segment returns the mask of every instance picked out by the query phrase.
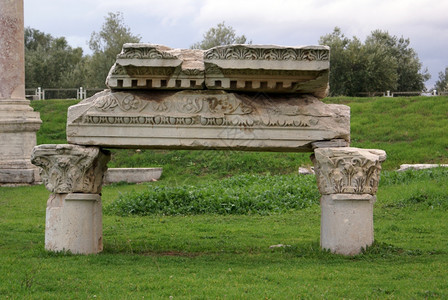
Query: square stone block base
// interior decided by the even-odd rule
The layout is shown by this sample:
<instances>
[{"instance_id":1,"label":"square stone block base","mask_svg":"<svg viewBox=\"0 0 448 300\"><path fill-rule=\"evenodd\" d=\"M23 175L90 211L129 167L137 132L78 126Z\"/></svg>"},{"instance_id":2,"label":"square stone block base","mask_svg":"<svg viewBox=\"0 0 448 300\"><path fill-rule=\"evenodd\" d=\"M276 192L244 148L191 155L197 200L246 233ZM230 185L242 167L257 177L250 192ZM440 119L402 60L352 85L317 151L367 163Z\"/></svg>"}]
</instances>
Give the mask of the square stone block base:
<instances>
[{"instance_id":1,"label":"square stone block base","mask_svg":"<svg viewBox=\"0 0 448 300\"><path fill-rule=\"evenodd\" d=\"M30 168L28 169L0 169L0 185L11 184L32 184L36 181L35 176L37 172L36 168Z\"/></svg>"},{"instance_id":2,"label":"square stone block base","mask_svg":"<svg viewBox=\"0 0 448 300\"><path fill-rule=\"evenodd\" d=\"M102 239L102 205L100 195L95 194L71 193L69 194L51 194L47 202L45 240L45 248L50 251L69 251L76 254L92 254L101 252L103 248Z\"/></svg>"},{"instance_id":3,"label":"square stone block base","mask_svg":"<svg viewBox=\"0 0 448 300\"><path fill-rule=\"evenodd\" d=\"M373 243L374 239L373 216L373 205L377 197L367 194L333 194L331 195L323 195L321 198L321 247L337 254L348 255L353 255L358 254L365 248Z\"/></svg>"}]
</instances>

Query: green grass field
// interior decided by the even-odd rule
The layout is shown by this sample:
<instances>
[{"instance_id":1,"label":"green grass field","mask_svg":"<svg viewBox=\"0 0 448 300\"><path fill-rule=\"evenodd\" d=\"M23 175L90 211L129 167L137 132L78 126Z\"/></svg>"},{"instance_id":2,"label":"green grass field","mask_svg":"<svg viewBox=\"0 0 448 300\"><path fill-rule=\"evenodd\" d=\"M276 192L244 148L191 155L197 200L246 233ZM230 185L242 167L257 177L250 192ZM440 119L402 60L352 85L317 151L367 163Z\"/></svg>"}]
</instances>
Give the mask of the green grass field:
<instances>
[{"instance_id":1,"label":"green grass field","mask_svg":"<svg viewBox=\"0 0 448 300\"><path fill-rule=\"evenodd\" d=\"M61 253L57 254L44 251L45 203L49 194L43 186L12 188L0 187L0 230L2 238L0 244L0 297L14 299L57 299L64 298L135 299L139 298L162 299L171 297L182 299L249 299L340 298L411 299L448 298L448 222L448 169L437 169L428 171L416 171L400 174L385 172L379 191L374 215L376 244L364 254L353 257L342 257L319 250L319 207L317 203L285 212L264 214L205 214L168 216L159 214L143 216L119 216L112 213L105 214L103 220L104 252L98 255L81 256ZM155 187L143 185L110 185L103 189L103 203L107 208L119 197L120 193L144 191ZM277 244L291 245L284 248L268 248ZM160 187L167 186L161 181L154 184Z\"/></svg>"},{"instance_id":2,"label":"green grass field","mask_svg":"<svg viewBox=\"0 0 448 300\"><path fill-rule=\"evenodd\" d=\"M310 165L308 154L260 153L228 151L183 151L125 150L115 151L111 166L163 166L164 174L159 182L137 185L117 184L104 187L102 197L104 210L103 223L104 253L84 256L44 251L45 209L49 192L42 186L20 187L0 187L0 298L9 299L256 299L356 299L363 298L386 299L448 299L448 170L443 168L401 173L391 172L402 163L448 163L448 97L412 97L408 98L329 98L324 101L350 105L352 112L352 146L385 149L388 153L375 205L375 244L364 253L354 257L344 257L319 250L319 210L314 177L299 178L295 175L299 165ZM64 100L32 101L33 107L40 112L44 123L38 135L38 143L64 143L66 107L77 102ZM132 198L146 195L155 201L133 206ZM295 206L286 206L277 200L288 199L298 201ZM245 195L242 202L235 201L234 193ZM270 245L283 244L288 247L269 249ZM283 195L282 184L292 189ZM162 208L154 204L166 200ZM219 205L221 201L227 201L225 206Z\"/></svg>"}]
</instances>

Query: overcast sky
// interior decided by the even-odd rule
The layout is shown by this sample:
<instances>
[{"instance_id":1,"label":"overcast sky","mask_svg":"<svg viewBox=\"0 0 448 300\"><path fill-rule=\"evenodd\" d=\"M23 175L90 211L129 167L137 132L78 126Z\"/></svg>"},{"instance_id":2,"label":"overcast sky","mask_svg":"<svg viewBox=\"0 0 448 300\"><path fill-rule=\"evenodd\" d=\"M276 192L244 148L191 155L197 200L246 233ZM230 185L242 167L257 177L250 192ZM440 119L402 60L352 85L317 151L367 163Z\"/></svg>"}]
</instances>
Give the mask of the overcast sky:
<instances>
[{"instance_id":1,"label":"overcast sky","mask_svg":"<svg viewBox=\"0 0 448 300\"><path fill-rule=\"evenodd\" d=\"M125 22L131 29L132 33L140 35L143 42L156 43L178 48L187 48L193 43L201 40L204 32L222 21L234 28L238 35L244 34L255 44L302 45L311 45L318 44L319 37L332 31L335 26L339 26L347 37L355 36L363 40L375 29L385 30L394 35L410 39L412 48L416 50L424 67L427 67L432 77L426 84L428 88L432 88L440 73L448 66L448 0L269 0L80 0L24 0L25 10L25 25L43 31L56 37L65 36L71 46L84 48L86 53L90 52L87 45L90 35L94 31L99 31L108 12L123 12Z\"/></svg>"}]
</instances>

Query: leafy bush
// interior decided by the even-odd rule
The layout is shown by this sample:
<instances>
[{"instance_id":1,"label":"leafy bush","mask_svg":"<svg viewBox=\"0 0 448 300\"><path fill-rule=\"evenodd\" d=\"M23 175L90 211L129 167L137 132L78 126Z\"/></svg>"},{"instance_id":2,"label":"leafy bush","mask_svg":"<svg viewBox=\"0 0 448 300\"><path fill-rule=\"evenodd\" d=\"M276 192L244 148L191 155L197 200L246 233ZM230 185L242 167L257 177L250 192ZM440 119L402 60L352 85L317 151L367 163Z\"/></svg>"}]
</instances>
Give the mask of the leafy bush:
<instances>
[{"instance_id":1,"label":"leafy bush","mask_svg":"<svg viewBox=\"0 0 448 300\"><path fill-rule=\"evenodd\" d=\"M397 201L393 203L386 205L386 207L402 208L406 207L415 206L420 207L435 208L448 209L448 192L434 187L427 188L414 190L409 194L406 194Z\"/></svg>"},{"instance_id":2,"label":"leafy bush","mask_svg":"<svg viewBox=\"0 0 448 300\"><path fill-rule=\"evenodd\" d=\"M148 185L148 189L142 192L133 192L122 194L114 201L104 209L106 213L120 215L149 215L153 214L168 215L213 213L218 214L257 214L264 215L272 213L278 213L293 209L302 209L318 203L320 195L318 191L314 176L282 175L284 176L239 175L219 181L214 181L196 186L187 185L173 186L154 186Z\"/></svg>"}]
</instances>

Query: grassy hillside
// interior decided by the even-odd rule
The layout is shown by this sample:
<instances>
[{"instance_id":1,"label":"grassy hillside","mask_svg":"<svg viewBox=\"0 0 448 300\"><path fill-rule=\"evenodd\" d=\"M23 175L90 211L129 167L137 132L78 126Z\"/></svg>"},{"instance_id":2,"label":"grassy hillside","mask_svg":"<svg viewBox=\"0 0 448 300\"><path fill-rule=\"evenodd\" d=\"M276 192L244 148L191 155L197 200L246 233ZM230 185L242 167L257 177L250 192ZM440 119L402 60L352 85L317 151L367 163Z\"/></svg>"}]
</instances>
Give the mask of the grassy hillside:
<instances>
[{"instance_id":1,"label":"grassy hillside","mask_svg":"<svg viewBox=\"0 0 448 300\"><path fill-rule=\"evenodd\" d=\"M345 104L351 107L351 129L352 147L384 149L388 155L388 159L383 165L384 169L389 170L396 169L402 163L448 163L448 97L355 98L326 98L325 103L338 103ZM295 172L298 166L310 166L309 153L281 153L226 151L194 151L180 150L176 151L158 150L114 150L110 167L141 167L162 166L164 170L164 177L174 177L189 180L193 176L207 175L209 177L220 178L243 173L260 173L283 174ZM32 106L41 113L41 117L44 122L38 134L38 144L47 143L65 143L65 119L68 106L78 103L73 100L46 100L32 102Z\"/></svg>"},{"instance_id":2,"label":"grassy hillside","mask_svg":"<svg viewBox=\"0 0 448 300\"><path fill-rule=\"evenodd\" d=\"M404 163L448 163L448 97L412 97L390 98L377 97L379 98L327 98L325 102L345 104L351 106L351 129L352 147L385 149L389 157L383 166L387 169L393 169Z\"/></svg>"}]
</instances>

